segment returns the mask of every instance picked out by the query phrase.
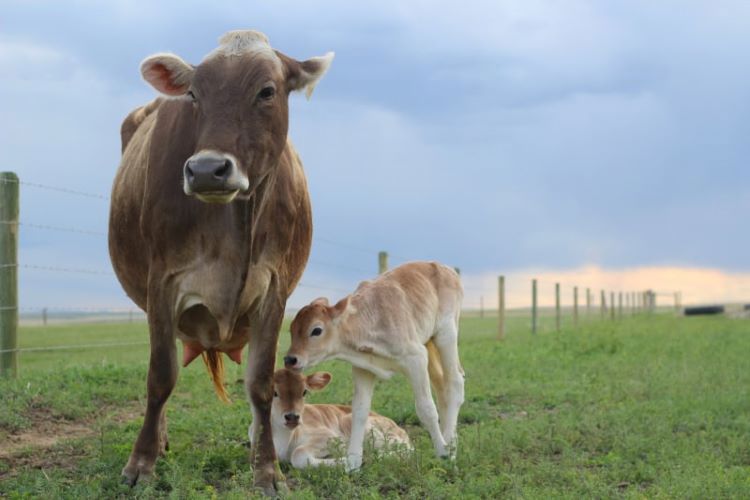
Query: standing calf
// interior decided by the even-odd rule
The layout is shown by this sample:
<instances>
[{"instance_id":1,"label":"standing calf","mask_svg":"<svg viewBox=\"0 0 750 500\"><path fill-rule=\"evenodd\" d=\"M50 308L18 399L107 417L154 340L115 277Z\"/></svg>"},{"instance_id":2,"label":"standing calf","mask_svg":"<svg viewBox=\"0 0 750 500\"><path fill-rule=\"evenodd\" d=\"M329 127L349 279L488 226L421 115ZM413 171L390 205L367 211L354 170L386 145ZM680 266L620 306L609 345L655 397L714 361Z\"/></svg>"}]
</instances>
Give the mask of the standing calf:
<instances>
[{"instance_id":1,"label":"standing calf","mask_svg":"<svg viewBox=\"0 0 750 500\"><path fill-rule=\"evenodd\" d=\"M335 465L340 462L333 458L328 458L331 441L337 439L348 442L352 427L352 409L347 406L327 404L305 404L304 398L309 390L321 390L331 381L331 375L326 372L318 372L306 377L299 372L281 368L275 372L273 377L274 395L271 412L271 424L274 446L279 459L290 462L296 468L312 467L322 465ZM381 448L389 444L401 444L410 449L411 445L407 433L390 419L371 412L366 421L365 431L372 436L375 448ZM252 442L252 426L248 431Z\"/></svg>"},{"instance_id":2,"label":"standing calf","mask_svg":"<svg viewBox=\"0 0 750 500\"><path fill-rule=\"evenodd\" d=\"M458 354L458 323L463 292L458 274L452 268L436 263L415 262L402 265L370 282L362 282L355 292L331 307L326 299L317 299L300 310L291 325L292 344L284 360L286 367L301 370L329 359L341 359L353 364L354 391L352 432L348 448L348 468L353 471L361 466L363 441L376 377L388 379L397 371L405 374L411 383L415 398L417 416L430 434L437 456L455 456L457 416L464 399L464 376ZM437 409L431 395L430 382L435 390L438 404Z\"/></svg>"}]
</instances>

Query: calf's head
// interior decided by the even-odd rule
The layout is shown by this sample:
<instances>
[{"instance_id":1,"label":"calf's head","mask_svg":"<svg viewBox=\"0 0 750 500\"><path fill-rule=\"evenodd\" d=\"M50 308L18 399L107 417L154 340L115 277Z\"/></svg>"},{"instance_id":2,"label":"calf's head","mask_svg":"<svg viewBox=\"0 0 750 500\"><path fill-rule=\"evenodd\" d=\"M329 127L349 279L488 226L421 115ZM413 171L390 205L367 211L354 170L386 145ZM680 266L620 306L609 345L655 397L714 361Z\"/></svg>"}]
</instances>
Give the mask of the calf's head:
<instances>
[{"instance_id":1,"label":"calf's head","mask_svg":"<svg viewBox=\"0 0 750 500\"><path fill-rule=\"evenodd\" d=\"M304 407L304 398L310 390L319 390L324 388L330 381L332 377L328 372L317 372L307 376L299 372L286 369L280 369L275 372L273 378L274 396L271 413L272 425L284 426L292 430L302 423L302 418Z\"/></svg>"},{"instance_id":2,"label":"calf's head","mask_svg":"<svg viewBox=\"0 0 750 500\"><path fill-rule=\"evenodd\" d=\"M349 305L349 299L347 296L332 307L326 298L317 299L300 310L293 320L290 327L291 337L291 345L284 359L285 367L297 370L312 366L329 358L335 354L341 343L341 334L339 327L339 321Z\"/></svg>"},{"instance_id":3,"label":"calf's head","mask_svg":"<svg viewBox=\"0 0 750 500\"><path fill-rule=\"evenodd\" d=\"M247 198L276 165L286 143L288 127L288 97L291 91L305 90L309 98L317 82L327 70L333 58L333 53L300 62L272 49L265 35L256 31L232 31L220 38L220 45L195 67L174 54L156 54L145 59L141 65L142 77L157 90L166 96L183 100L194 124L194 151L180 167L183 171L185 195L193 195L205 202L228 203L238 196Z\"/></svg>"}]
</instances>

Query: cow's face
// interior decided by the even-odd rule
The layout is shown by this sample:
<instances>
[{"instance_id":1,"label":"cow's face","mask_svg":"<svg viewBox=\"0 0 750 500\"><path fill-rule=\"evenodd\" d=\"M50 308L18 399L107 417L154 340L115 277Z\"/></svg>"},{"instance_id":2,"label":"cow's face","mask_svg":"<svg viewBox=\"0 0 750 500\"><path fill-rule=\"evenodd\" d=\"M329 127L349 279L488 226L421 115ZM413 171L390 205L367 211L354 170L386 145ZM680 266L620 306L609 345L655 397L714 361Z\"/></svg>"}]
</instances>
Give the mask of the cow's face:
<instances>
[{"instance_id":1,"label":"cow's face","mask_svg":"<svg viewBox=\"0 0 750 500\"><path fill-rule=\"evenodd\" d=\"M235 31L222 36L219 47L196 66L191 66L176 55L158 54L145 59L140 68L144 79L164 95L183 100L193 114L195 126L195 150L183 165L175 165L183 171L185 193L206 202L228 203L237 197L244 198L251 196L277 164L286 143L288 127L288 96L291 91L305 90L309 97L315 85L328 68L333 58L333 53L300 62L292 59L271 48L265 35L254 31Z\"/></svg>"},{"instance_id":2,"label":"cow's face","mask_svg":"<svg viewBox=\"0 0 750 500\"><path fill-rule=\"evenodd\" d=\"M307 376L295 371L284 369L275 371L273 378L274 395L271 412L272 426L285 427L292 430L303 423L304 398L310 390L321 390L331 381L331 375L326 372L317 372Z\"/></svg>"},{"instance_id":3,"label":"cow's face","mask_svg":"<svg viewBox=\"0 0 750 500\"><path fill-rule=\"evenodd\" d=\"M317 299L310 304L300 309L290 325L291 339L290 347L284 359L285 367L298 370L313 366L333 356L340 350L341 342L339 328L339 321L349 305L348 297L339 301L335 306L330 306L327 299L323 298Z\"/></svg>"}]
</instances>

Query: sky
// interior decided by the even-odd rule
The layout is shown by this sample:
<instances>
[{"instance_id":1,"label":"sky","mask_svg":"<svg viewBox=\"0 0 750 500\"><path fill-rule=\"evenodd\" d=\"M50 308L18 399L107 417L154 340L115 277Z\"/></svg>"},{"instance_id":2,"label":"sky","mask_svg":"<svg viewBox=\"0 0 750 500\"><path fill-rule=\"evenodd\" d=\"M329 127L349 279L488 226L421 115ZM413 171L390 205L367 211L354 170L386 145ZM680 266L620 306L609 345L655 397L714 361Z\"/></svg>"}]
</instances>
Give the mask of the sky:
<instances>
[{"instance_id":1,"label":"sky","mask_svg":"<svg viewBox=\"0 0 750 500\"><path fill-rule=\"evenodd\" d=\"M496 276L505 274L514 292L508 305L525 305L531 277L541 278L546 291L558 280L569 290L573 285L626 291L654 288L666 296L680 289L686 302L750 301L749 235L746 216L750 208L750 64L750 3L743 1L504 1L250 2L6 1L0 7L0 169L16 171L22 180L20 265L98 271L94 274L20 268L21 308L131 308L112 273L106 243L108 196L120 156L119 127L127 112L155 97L156 92L140 79L139 62L152 53L170 51L195 64L214 48L221 33L251 27L267 34L273 47L299 60L333 51L337 56L309 102L297 94L290 100L290 135L304 162L312 196L315 234L311 261L290 306L297 307L319 295L340 297L377 272L377 251L389 250L391 265L418 259L438 260L460 268L466 285L466 307L496 301ZM102 198L52 191L36 184L95 194ZM86 233L37 228L33 224L78 229Z\"/></svg>"}]
</instances>

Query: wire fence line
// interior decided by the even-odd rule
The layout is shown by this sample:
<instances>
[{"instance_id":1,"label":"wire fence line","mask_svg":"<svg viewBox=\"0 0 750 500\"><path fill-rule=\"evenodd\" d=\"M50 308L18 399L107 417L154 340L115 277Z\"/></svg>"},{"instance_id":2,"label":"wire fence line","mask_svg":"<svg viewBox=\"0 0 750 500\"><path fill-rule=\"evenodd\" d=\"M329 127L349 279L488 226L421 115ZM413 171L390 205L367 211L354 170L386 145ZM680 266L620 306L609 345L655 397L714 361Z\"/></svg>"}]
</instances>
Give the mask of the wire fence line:
<instances>
[{"instance_id":1,"label":"wire fence line","mask_svg":"<svg viewBox=\"0 0 750 500\"><path fill-rule=\"evenodd\" d=\"M73 307L45 306L29 307L10 304L0 304L0 312L13 310L29 313L33 312L41 313L41 319L45 325L49 317L54 312L62 314L64 318L75 318L73 314L84 314L97 317L108 316L123 318L123 314L127 314L126 319L132 322L136 314L142 319L144 313L137 308L124 306L102 307ZM499 318L504 317L506 307L492 305L493 290L485 286L470 284L463 287L472 292L480 300L466 301L464 309L473 309L483 317L491 312ZM378 255L379 272L384 272L388 267L388 256L403 262L410 260L397 254L387 253L363 246L316 236L315 242L367 255L371 259ZM0 263L0 270L18 268L38 271L68 273L111 277L116 274L110 271L59 265ZM148 341L138 342L91 343L6 349L0 350L0 354L30 352L145 345ZM0 220L0 225L9 226L18 226L38 230L81 234L89 236L106 237L106 232L71 226L62 226L14 220ZM16 181L0 178L1 183L15 183L32 188L53 191L70 195L107 201L110 197L99 194L24 181ZM361 274L361 279L366 279L376 273L362 267L346 265L314 258L309 260L309 264ZM311 283L305 280L297 285L302 288L347 294L352 290L333 286ZM558 294L556 301L558 321L556 326L559 330L561 312L560 285L556 282L555 287ZM547 312L544 306L540 306L535 295L534 305L523 309L535 314L541 309L543 317ZM589 313L594 304L597 294L594 294L594 299L588 298ZM609 305L610 309L616 307L612 298ZM552 285L545 281L536 284ZM485 294L489 300L485 304Z\"/></svg>"}]
</instances>

